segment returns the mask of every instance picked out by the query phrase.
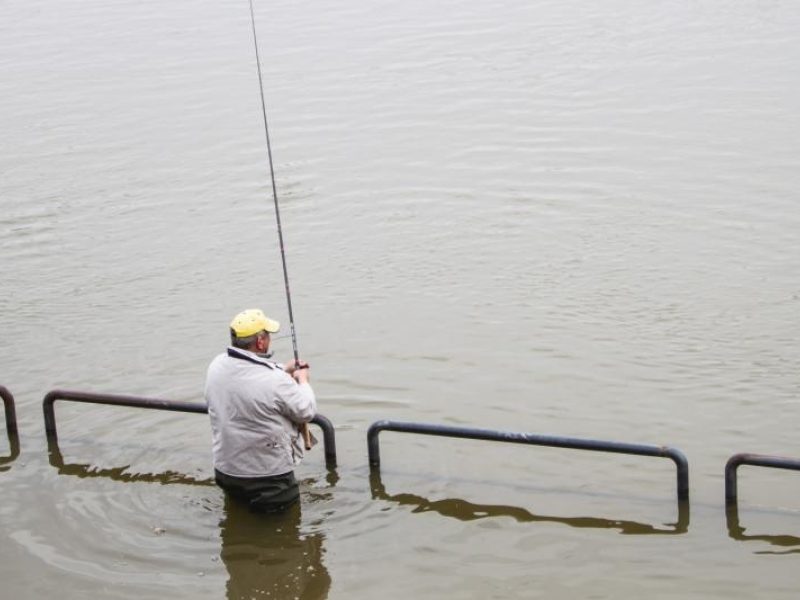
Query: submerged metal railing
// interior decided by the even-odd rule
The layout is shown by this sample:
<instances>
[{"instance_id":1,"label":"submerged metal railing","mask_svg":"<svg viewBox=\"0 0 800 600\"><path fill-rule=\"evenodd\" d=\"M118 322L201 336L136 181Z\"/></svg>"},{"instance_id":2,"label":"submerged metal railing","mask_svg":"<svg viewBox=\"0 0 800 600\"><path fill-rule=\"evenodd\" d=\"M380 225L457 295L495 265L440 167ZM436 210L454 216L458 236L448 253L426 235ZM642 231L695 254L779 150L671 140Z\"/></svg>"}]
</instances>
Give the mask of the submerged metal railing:
<instances>
[{"instance_id":1,"label":"submerged metal railing","mask_svg":"<svg viewBox=\"0 0 800 600\"><path fill-rule=\"evenodd\" d=\"M383 431L390 431L447 437L492 441L605 452L669 458L675 463L677 470L677 494L679 501L687 500L689 495L688 462L684 454L677 449L665 446L634 444L618 442L572 438L526 433L517 433L442 425L390 421L384 420L375 422L369 427L367 436L370 467L379 468L380 460L379 434Z\"/></svg>"},{"instance_id":2,"label":"submerged metal railing","mask_svg":"<svg viewBox=\"0 0 800 600\"><path fill-rule=\"evenodd\" d=\"M739 466L746 465L800 471L800 459L797 459L775 456L744 453L732 455L728 460L725 467L725 498L726 504L736 504L738 497L737 471Z\"/></svg>"},{"instance_id":3,"label":"submerged metal railing","mask_svg":"<svg viewBox=\"0 0 800 600\"><path fill-rule=\"evenodd\" d=\"M16 417L15 404L14 398L10 391L5 386L0 386L0 395L4 404L6 427L9 438L18 434Z\"/></svg>"},{"instance_id":4,"label":"submerged metal railing","mask_svg":"<svg viewBox=\"0 0 800 600\"><path fill-rule=\"evenodd\" d=\"M65 401L163 410L179 412L200 413L207 413L206 403L176 401L152 398L123 395L101 394L64 390L54 390L47 393L43 401L43 407L46 436L55 443L58 439L54 405L55 401ZM327 468L335 468L337 463L335 437L335 431L332 422L321 414L317 414L311 422L319 426L323 434L323 442L326 464Z\"/></svg>"}]
</instances>

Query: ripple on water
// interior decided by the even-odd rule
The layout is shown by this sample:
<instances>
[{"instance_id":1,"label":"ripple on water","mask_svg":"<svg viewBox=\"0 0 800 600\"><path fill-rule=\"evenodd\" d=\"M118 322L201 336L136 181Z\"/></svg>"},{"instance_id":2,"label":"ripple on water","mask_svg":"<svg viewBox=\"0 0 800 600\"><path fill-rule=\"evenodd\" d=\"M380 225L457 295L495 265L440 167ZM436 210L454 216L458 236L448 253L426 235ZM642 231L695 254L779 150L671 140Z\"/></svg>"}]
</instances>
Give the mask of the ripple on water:
<instances>
[{"instance_id":1,"label":"ripple on water","mask_svg":"<svg viewBox=\"0 0 800 600\"><path fill-rule=\"evenodd\" d=\"M198 571L220 575L219 565L210 559L218 552L218 516L204 508L208 488L188 489L184 486L161 486L158 494L149 493L150 484L124 484L93 480L82 480L79 488L70 484L66 490L63 481L56 482L63 489L48 511L42 505L36 522L11 532L10 536L28 552L54 568L78 578L88 578L114 585L139 589L155 588L160 585L182 589L199 588ZM153 573L158 573L160 582L153 581Z\"/></svg>"}]
</instances>

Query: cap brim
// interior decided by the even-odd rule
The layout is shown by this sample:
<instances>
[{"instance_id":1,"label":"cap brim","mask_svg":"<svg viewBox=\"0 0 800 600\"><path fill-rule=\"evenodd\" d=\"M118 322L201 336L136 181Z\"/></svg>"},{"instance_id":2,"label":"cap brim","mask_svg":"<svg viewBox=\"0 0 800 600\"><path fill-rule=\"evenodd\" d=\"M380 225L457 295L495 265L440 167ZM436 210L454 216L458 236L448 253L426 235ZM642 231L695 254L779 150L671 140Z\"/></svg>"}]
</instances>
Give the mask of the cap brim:
<instances>
[{"instance_id":1,"label":"cap brim","mask_svg":"<svg viewBox=\"0 0 800 600\"><path fill-rule=\"evenodd\" d=\"M280 329L280 323L277 321L269 319L265 319L265 325L264 330L270 333L277 333Z\"/></svg>"}]
</instances>

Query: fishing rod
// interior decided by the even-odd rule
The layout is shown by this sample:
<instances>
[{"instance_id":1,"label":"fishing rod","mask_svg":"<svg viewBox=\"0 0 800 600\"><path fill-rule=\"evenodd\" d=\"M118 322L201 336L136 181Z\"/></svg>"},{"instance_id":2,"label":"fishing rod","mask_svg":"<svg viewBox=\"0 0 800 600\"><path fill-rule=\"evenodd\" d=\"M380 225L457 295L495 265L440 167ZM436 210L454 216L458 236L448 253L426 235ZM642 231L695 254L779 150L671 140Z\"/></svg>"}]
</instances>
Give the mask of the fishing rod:
<instances>
[{"instance_id":1,"label":"fishing rod","mask_svg":"<svg viewBox=\"0 0 800 600\"><path fill-rule=\"evenodd\" d=\"M267 147L269 167L273 196L284 281L293 350L295 369L302 368L308 368L308 364L300 366L298 350L291 298L285 249L284 245L278 198L275 178L264 91L260 59L258 48L254 11L253 0L249 0L250 13L258 77L264 127ZM310 450L313 446L315 440L311 434L307 423L303 423L300 428L303 438L305 449Z\"/></svg>"},{"instance_id":2,"label":"fishing rod","mask_svg":"<svg viewBox=\"0 0 800 600\"><path fill-rule=\"evenodd\" d=\"M249 0L250 12L258 76L263 119L268 155L268 159L276 219L286 296L295 365L299 366L299 359L290 290L287 265L276 185L267 116L260 59L258 47L254 13L253 0Z\"/></svg>"}]
</instances>

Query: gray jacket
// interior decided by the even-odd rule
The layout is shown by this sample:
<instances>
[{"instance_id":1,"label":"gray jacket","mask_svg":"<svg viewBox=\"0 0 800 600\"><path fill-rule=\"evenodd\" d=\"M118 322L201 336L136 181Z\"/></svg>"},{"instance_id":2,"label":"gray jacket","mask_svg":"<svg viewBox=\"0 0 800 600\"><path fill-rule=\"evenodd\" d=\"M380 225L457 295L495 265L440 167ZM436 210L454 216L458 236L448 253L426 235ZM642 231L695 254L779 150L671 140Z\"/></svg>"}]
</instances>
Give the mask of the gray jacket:
<instances>
[{"instance_id":1,"label":"gray jacket","mask_svg":"<svg viewBox=\"0 0 800 600\"><path fill-rule=\"evenodd\" d=\"M299 384L277 364L249 351L231 347L211 361L206 378L205 394L212 431L212 455L215 469L228 475L247 478L277 475L292 471L300 462L303 456L303 442L299 425L311 420L317 411L314 392L309 384Z\"/></svg>"}]
</instances>

